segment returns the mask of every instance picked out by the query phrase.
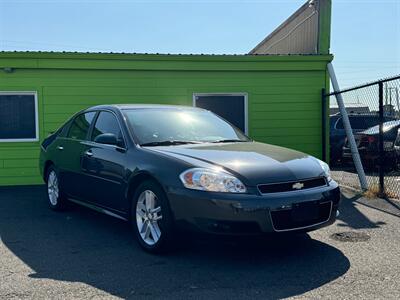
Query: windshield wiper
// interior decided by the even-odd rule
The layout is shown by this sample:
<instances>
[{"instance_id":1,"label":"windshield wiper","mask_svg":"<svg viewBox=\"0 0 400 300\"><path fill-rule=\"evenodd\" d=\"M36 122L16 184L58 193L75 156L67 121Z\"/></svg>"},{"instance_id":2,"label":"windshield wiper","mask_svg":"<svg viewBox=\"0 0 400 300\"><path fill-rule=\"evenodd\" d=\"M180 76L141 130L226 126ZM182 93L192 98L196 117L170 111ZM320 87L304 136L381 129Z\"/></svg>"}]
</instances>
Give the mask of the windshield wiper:
<instances>
[{"instance_id":1,"label":"windshield wiper","mask_svg":"<svg viewBox=\"0 0 400 300\"><path fill-rule=\"evenodd\" d=\"M157 141L140 144L140 146L166 146L175 145L192 144L198 144L202 142L192 141L174 140L166 140L164 141Z\"/></svg>"},{"instance_id":2,"label":"windshield wiper","mask_svg":"<svg viewBox=\"0 0 400 300\"><path fill-rule=\"evenodd\" d=\"M233 139L224 139L220 140L213 141L210 143L223 143L238 142L248 142L247 140Z\"/></svg>"}]
</instances>

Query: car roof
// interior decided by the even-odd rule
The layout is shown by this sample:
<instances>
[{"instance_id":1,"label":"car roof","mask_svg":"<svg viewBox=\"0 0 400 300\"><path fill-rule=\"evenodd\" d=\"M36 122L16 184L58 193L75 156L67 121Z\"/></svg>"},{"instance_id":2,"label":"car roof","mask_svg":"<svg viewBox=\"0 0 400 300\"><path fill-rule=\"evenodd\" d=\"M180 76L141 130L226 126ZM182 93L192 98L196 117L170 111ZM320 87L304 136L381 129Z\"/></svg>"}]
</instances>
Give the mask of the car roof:
<instances>
[{"instance_id":1,"label":"car roof","mask_svg":"<svg viewBox=\"0 0 400 300\"><path fill-rule=\"evenodd\" d=\"M180 105L174 105L154 104L113 104L111 105L99 105L88 108L91 109L116 109L120 110L133 109L187 109L191 110L196 109L202 109L196 107Z\"/></svg>"},{"instance_id":2,"label":"car roof","mask_svg":"<svg viewBox=\"0 0 400 300\"><path fill-rule=\"evenodd\" d=\"M351 117L358 117L362 118L369 117L376 117L378 116L378 112L375 113L371 112L372 113L348 113L348 116ZM329 116L332 118L337 118L342 117L341 113L337 113Z\"/></svg>"}]
</instances>

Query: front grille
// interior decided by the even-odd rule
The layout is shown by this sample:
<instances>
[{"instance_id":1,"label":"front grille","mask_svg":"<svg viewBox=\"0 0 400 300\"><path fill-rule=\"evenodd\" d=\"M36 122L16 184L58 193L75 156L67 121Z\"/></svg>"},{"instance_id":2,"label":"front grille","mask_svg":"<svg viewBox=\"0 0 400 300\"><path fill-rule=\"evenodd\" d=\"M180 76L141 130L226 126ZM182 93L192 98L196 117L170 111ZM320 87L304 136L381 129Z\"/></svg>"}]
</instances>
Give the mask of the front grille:
<instances>
[{"instance_id":1,"label":"front grille","mask_svg":"<svg viewBox=\"0 0 400 300\"><path fill-rule=\"evenodd\" d=\"M259 191L263 194L271 193L286 192L301 190L302 190L319 187L326 186L327 184L325 177L319 177L317 178L307 179L296 181L286 182L282 183L262 184L258 185L258 187Z\"/></svg>"},{"instance_id":2,"label":"front grille","mask_svg":"<svg viewBox=\"0 0 400 300\"><path fill-rule=\"evenodd\" d=\"M309 202L297 204L294 204L292 208L283 210L271 211L271 217L274 229L277 231L285 231L305 228L322 223L327 222L330 217L332 209L332 201L320 203L316 201L317 202Z\"/></svg>"}]
</instances>

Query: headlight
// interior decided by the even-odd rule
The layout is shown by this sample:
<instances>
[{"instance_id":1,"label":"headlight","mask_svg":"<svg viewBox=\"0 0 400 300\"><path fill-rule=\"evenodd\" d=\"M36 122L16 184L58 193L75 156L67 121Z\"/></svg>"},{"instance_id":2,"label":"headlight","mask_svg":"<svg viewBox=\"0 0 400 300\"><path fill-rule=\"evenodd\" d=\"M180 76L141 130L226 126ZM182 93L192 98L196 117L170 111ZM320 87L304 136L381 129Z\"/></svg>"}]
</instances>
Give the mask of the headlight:
<instances>
[{"instance_id":1,"label":"headlight","mask_svg":"<svg viewBox=\"0 0 400 300\"><path fill-rule=\"evenodd\" d=\"M180 176L180 179L185 187L191 189L207 191L218 192L241 193L246 193L246 188L242 182L238 179L230 174L224 171L220 170L207 169L201 168L195 168L184 171Z\"/></svg>"},{"instance_id":2,"label":"headlight","mask_svg":"<svg viewBox=\"0 0 400 300\"><path fill-rule=\"evenodd\" d=\"M328 182L332 181L329 165L326 163L320 160L318 160L319 163Z\"/></svg>"}]
</instances>

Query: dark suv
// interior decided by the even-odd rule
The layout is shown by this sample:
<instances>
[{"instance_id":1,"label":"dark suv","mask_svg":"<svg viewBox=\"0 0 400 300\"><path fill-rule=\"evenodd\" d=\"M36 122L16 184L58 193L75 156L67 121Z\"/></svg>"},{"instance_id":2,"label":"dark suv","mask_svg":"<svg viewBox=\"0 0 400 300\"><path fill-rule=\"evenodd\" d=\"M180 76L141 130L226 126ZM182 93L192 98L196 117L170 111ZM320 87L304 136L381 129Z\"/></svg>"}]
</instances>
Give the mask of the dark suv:
<instances>
[{"instance_id":1,"label":"dark suv","mask_svg":"<svg viewBox=\"0 0 400 300\"><path fill-rule=\"evenodd\" d=\"M345 142L346 134L343 123L342 117L340 113L330 116L330 155L331 159L330 163L333 165L337 163L342 160L343 147ZM379 121L379 117L377 113L371 113L367 114L349 114L349 118L353 133L355 134L359 132L363 131L371 127L378 125ZM384 116L384 122L395 120L393 117Z\"/></svg>"}]
</instances>

